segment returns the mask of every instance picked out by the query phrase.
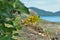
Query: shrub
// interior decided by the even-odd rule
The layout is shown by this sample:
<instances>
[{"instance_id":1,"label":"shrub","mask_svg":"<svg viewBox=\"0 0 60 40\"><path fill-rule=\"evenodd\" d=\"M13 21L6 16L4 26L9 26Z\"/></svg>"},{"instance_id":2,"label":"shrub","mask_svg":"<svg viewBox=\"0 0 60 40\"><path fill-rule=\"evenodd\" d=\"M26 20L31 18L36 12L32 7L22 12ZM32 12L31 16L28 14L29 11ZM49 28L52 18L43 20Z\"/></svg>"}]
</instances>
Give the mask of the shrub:
<instances>
[{"instance_id":1,"label":"shrub","mask_svg":"<svg viewBox=\"0 0 60 40\"><path fill-rule=\"evenodd\" d=\"M28 8L25 7L24 4L19 1L19 0L0 0L0 40L13 40L12 36L13 36L13 31L17 31L19 29L20 30L21 29L21 26L18 23L20 19L20 18L18 18L18 16L14 15L15 13L18 13L18 15L20 15L20 13L29 13ZM14 33L15 35L16 33ZM17 19L18 18L18 19Z\"/></svg>"}]
</instances>

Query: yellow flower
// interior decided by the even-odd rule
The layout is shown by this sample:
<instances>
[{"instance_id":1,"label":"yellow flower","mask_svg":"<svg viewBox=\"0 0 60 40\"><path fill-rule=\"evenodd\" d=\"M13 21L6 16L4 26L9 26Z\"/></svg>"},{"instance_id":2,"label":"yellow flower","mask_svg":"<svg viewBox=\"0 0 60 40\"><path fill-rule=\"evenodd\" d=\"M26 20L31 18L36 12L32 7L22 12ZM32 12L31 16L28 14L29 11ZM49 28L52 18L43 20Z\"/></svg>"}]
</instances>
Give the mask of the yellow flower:
<instances>
[{"instance_id":1,"label":"yellow flower","mask_svg":"<svg viewBox=\"0 0 60 40\"><path fill-rule=\"evenodd\" d=\"M36 23L41 19L37 16L35 15L34 15L27 17L24 21L25 24L33 23L31 24Z\"/></svg>"}]
</instances>

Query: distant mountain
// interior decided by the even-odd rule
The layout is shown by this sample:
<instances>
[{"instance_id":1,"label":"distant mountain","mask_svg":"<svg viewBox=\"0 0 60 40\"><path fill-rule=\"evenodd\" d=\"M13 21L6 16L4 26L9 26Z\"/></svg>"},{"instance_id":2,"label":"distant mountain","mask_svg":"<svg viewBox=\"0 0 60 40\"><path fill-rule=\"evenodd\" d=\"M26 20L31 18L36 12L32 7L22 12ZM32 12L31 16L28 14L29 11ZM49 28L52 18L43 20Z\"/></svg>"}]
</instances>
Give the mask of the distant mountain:
<instances>
[{"instance_id":1,"label":"distant mountain","mask_svg":"<svg viewBox=\"0 0 60 40\"><path fill-rule=\"evenodd\" d=\"M38 15L43 16L60 16L60 11L55 12L55 13L47 11L40 9L34 7L30 7L29 9L34 10Z\"/></svg>"}]
</instances>

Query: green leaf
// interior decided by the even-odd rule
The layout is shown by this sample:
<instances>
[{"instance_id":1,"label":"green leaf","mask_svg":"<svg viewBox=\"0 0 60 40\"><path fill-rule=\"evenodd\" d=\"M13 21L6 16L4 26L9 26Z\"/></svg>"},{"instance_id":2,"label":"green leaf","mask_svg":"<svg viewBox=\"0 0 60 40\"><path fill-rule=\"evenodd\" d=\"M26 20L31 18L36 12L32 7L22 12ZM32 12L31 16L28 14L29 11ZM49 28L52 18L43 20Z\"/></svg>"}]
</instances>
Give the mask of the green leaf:
<instances>
[{"instance_id":1,"label":"green leaf","mask_svg":"<svg viewBox=\"0 0 60 40\"><path fill-rule=\"evenodd\" d=\"M18 33L14 33L14 36L18 36L19 34Z\"/></svg>"},{"instance_id":2,"label":"green leaf","mask_svg":"<svg viewBox=\"0 0 60 40\"><path fill-rule=\"evenodd\" d=\"M10 27L5 29L8 31L6 32L11 32L16 31L16 28Z\"/></svg>"},{"instance_id":3,"label":"green leaf","mask_svg":"<svg viewBox=\"0 0 60 40\"><path fill-rule=\"evenodd\" d=\"M13 21L3 21L7 24L13 25Z\"/></svg>"},{"instance_id":4,"label":"green leaf","mask_svg":"<svg viewBox=\"0 0 60 40\"><path fill-rule=\"evenodd\" d=\"M28 8L26 8L22 2L18 1L16 1L15 4L15 9L21 12L23 12L29 14L29 12Z\"/></svg>"},{"instance_id":5,"label":"green leaf","mask_svg":"<svg viewBox=\"0 0 60 40\"><path fill-rule=\"evenodd\" d=\"M1 40L12 40L11 36L12 38L12 35L10 33L9 35L5 35L4 38L3 36Z\"/></svg>"},{"instance_id":6,"label":"green leaf","mask_svg":"<svg viewBox=\"0 0 60 40\"><path fill-rule=\"evenodd\" d=\"M22 29L22 26L18 25L20 26L17 26L17 29L20 30Z\"/></svg>"}]
</instances>

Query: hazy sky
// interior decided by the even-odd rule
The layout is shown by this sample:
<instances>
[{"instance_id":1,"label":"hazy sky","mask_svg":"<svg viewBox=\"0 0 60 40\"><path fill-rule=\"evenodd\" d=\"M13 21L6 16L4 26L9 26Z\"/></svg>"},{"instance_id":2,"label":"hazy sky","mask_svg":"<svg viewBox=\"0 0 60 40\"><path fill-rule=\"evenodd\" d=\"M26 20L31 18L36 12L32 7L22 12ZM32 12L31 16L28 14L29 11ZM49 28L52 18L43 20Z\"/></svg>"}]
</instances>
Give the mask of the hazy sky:
<instances>
[{"instance_id":1,"label":"hazy sky","mask_svg":"<svg viewBox=\"0 0 60 40\"><path fill-rule=\"evenodd\" d=\"M59 11L60 11L60 0L19 0L21 1L26 5L24 6L31 7L37 7L37 8L45 10L54 12ZM29 2L28 3L28 1L29 1Z\"/></svg>"}]
</instances>

